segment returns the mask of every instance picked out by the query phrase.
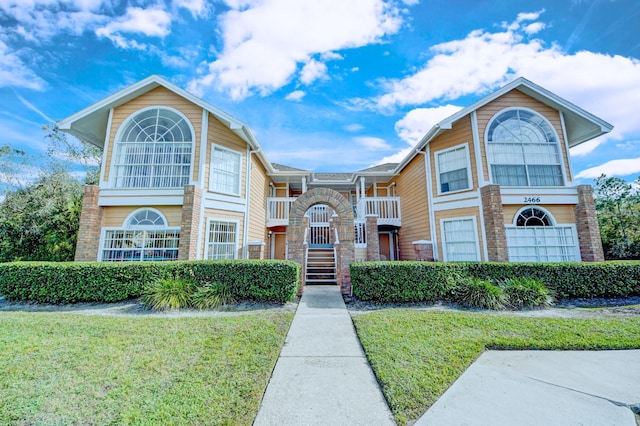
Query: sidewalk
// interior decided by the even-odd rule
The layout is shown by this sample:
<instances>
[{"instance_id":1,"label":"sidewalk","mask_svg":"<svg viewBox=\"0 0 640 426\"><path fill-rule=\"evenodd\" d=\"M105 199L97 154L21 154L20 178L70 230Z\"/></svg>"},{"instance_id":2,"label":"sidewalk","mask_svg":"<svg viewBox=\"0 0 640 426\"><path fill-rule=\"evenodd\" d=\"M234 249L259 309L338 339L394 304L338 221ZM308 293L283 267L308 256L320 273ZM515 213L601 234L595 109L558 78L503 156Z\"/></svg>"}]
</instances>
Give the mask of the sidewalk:
<instances>
[{"instance_id":1,"label":"sidewalk","mask_svg":"<svg viewBox=\"0 0 640 426\"><path fill-rule=\"evenodd\" d=\"M365 356L342 298L338 286L306 286L284 345L267 388L258 414L254 426L273 425L395 425L393 417Z\"/></svg>"}]
</instances>

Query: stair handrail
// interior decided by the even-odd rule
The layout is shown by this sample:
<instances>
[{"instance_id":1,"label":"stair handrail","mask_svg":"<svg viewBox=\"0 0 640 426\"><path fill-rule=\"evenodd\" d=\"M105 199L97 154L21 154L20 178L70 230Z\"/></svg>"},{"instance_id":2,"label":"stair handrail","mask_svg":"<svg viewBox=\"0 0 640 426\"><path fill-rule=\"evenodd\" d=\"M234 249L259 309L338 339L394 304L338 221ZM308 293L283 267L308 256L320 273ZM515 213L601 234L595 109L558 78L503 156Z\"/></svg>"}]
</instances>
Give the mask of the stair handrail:
<instances>
[{"instance_id":1,"label":"stair handrail","mask_svg":"<svg viewBox=\"0 0 640 426\"><path fill-rule=\"evenodd\" d=\"M305 228L303 244L305 246L309 245L307 241L309 228L307 228L309 227Z\"/></svg>"},{"instance_id":2,"label":"stair handrail","mask_svg":"<svg viewBox=\"0 0 640 426\"><path fill-rule=\"evenodd\" d=\"M335 235L335 243L333 243L337 245L340 244L339 238L338 236L338 232L336 227L332 228L334 229ZM334 250L335 252L335 249Z\"/></svg>"}]
</instances>

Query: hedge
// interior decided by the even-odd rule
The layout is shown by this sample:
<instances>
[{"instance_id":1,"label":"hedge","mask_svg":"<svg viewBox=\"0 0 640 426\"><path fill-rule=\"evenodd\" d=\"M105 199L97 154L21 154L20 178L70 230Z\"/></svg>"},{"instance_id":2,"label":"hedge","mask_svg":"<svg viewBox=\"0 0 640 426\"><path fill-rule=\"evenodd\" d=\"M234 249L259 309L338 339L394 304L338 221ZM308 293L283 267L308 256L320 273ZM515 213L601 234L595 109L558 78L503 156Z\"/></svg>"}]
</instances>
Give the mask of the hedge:
<instances>
[{"instance_id":1,"label":"hedge","mask_svg":"<svg viewBox=\"0 0 640 426\"><path fill-rule=\"evenodd\" d=\"M360 300L384 302L433 302L437 300L448 300L453 287L452 276L473 277L496 281L514 277L529 277L542 281L546 287L552 290L557 298L610 298L636 296L640 294L640 262L635 261L583 263L579 262L557 263L498 263L486 262L476 263L406 262L356 262L350 267L353 292Z\"/></svg>"},{"instance_id":2,"label":"hedge","mask_svg":"<svg viewBox=\"0 0 640 426\"><path fill-rule=\"evenodd\" d=\"M7 301L59 304L83 302L116 302L139 297L146 285L165 278L192 278L199 286L211 282L223 282L229 284L235 300L285 302L295 295L299 286L300 272L300 265L294 262L278 260L233 260L227 261L128 262L124 263L96 262L17 262L0 264L0 293Z\"/></svg>"}]
</instances>

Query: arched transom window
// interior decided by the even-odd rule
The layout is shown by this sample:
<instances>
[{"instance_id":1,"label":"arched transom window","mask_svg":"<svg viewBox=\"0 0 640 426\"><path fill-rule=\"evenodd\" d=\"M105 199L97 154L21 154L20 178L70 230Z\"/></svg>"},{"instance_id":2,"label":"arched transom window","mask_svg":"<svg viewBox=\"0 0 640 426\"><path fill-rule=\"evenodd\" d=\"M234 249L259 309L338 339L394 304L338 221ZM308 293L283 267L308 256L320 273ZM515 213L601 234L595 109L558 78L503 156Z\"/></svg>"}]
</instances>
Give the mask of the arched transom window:
<instances>
[{"instance_id":1,"label":"arched transom window","mask_svg":"<svg viewBox=\"0 0 640 426\"><path fill-rule=\"evenodd\" d=\"M103 244L101 255L101 261L150 261L177 260L180 232L180 227L168 227L166 217L156 209L144 208L135 211L124 220L122 228L104 228Z\"/></svg>"},{"instance_id":2,"label":"arched transom window","mask_svg":"<svg viewBox=\"0 0 640 426\"><path fill-rule=\"evenodd\" d=\"M554 226L548 214L542 210L532 207L523 209L518 215L516 219L516 226L522 227L539 226Z\"/></svg>"},{"instance_id":3,"label":"arched transom window","mask_svg":"<svg viewBox=\"0 0 640 426\"><path fill-rule=\"evenodd\" d=\"M189 123L183 116L172 110L164 108L150 108L137 113L126 122L117 137L114 163L115 179L115 188L180 188L189 183L191 171L191 161L193 142L193 134Z\"/></svg>"},{"instance_id":4,"label":"arched transom window","mask_svg":"<svg viewBox=\"0 0 640 426\"><path fill-rule=\"evenodd\" d=\"M487 155L492 177L493 183L505 186L563 186L564 182L562 170L562 157L557 135L548 121L538 114L524 109L510 109L498 114L492 119L487 130Z\"/></svg>"}]
</instances>

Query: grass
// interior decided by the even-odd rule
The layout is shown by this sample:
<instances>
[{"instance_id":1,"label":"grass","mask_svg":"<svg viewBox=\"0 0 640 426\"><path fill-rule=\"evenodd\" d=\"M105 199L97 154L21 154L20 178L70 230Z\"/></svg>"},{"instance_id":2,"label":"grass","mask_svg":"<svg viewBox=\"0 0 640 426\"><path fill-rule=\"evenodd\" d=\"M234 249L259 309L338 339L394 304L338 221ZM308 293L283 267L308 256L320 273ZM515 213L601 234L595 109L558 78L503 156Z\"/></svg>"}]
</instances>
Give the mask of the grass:
<instances>
[{"instance_id":1,"label":"grass","mask_svg":"<svg viewBox=\"0 0 640 426\"><path fill-rule=\"evenodd\" d=\"M257 412L263 394L292 319L293 313L276 313L208 318L164 318L108 317L45 313L0 313L0 424L25 425L54 425L71 424L94 425L118 424L129 425L156 424L179 425L218 424L251 424Z\"/></svg>"},{"instance_id":2,"label":"grass","mask_svg":"<svg viewBox=\"0 0 640 426\"><path fill-rule=\"evenodd\" d=\"M518 350L592 350L640 348L640 317L630 317L607 319L581 319L537 318L465 312L429 312L401 309L392 309L354 316L353 320L360 340L398 423L402 425L421 416L476 359L485 349Z\"/></svg>"}]
</instances>

